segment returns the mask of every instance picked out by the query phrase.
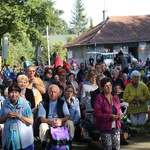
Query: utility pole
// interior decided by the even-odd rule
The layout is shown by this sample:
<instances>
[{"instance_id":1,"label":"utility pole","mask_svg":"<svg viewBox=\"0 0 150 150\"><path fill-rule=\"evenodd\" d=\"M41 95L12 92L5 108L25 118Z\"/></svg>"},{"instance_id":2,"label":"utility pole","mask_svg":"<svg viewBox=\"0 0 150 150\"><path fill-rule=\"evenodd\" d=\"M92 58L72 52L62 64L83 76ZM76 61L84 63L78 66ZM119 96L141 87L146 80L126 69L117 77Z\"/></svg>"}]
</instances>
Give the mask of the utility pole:
<instances>
[{"instance_id":1,"label":"utility pole","mask_svg":"<svg viewBox=\"0 0 150 150\"><path fill-rule=\"evenodd\" d=\"M6 65L6 61L8 57L8 38L5 34L2 38L2 58L4 61L5 66Z\"/></svg>"},{"instance_id":2,"label":"utility pole","mask_svg":"<svg viewBox=\"0 0 150 150\"><path fill-rule=\"evenodd\" d=\"M46 29L47 35L47 44L48 56L48 65L50 66L51 65L50 62L50 50L49 39L48 26L47 27L47 31Z\"/></svg>"}]
</instances>

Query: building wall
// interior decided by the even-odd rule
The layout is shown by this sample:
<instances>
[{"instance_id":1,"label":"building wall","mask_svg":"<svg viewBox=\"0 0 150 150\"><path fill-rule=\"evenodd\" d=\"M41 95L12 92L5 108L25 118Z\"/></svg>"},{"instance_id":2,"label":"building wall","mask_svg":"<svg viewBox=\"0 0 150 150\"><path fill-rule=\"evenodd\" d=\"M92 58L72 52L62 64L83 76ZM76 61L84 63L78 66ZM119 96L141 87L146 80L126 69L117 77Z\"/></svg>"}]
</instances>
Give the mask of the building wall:
<instances>
[{"instance_id":1,"label":"building wall","mask_svg":"<svg viewBox=\"0 0 150 150\"><path fill-rule=\"evenodd\" d=\"M150 42L147 42L145 50L140 50L140 46L138 49L139 58L143 60L141 61L144 61L145 62L147 58L150 58Z\"/></svg>"},{"instance_id":2,"label":"building wall","mask_svg":"<svg viewBox=\"0 0 150 150\"><path fill-rule=\"evenodd\" d=\"M88 46L81 46L77 47L73 47L69 50L72 50L72 57L76 59L80 65L81 62L84 62L89 63L89 61L88 61L91 55L95 60L94 55L86 53L89 52L104 52L104 48L103 45L100 45L95 48ZM71 62L71 58L67 60L69 61L70 62Z\"/></svg>"},{"instance_id":3,"label":"building wall","mask_svg":"<svg viewBox=\"0 0 150 150\"><path fill-rule=\"evenodd\" d=\"M89 60L88 62L90 55L95 59L93 55L86 53L89 52L105 52L105 50L104 45L96 45L96 47L84 46L73 47L69 50L72 50L72 57L76 59L80 65L81 62L84 62L89 63ZM143 59L141 60L145 62L148 57L150 58L150 42L146 44L146 46L145 50L141 51L139 46L137 46L137 52L138 58ZM115 51L119 52L121 50L125 52L128 52L128 46L124 47L125 48L120 49L120 44L116 44L113 46ZM70 62L71 62L71 58L67 60L69 61Z\"/></svg>"},{"instance_id":4,"label":"building wall","mask_svg":"<svg viewBox=\"0 0 150 150\"><path fill-rule=\"evenodd\" d=\"M73 47L69 50L72 50L72 58L75 58L78 62L79 65L81 62L85 62L86 60L86 55L85 57L86 52L91 51L91 49L87 49L86 46L81 46L77 47ZM67 60L69 61L67 62L71 62L71 58Z\"/></svg>"}]
</instances>

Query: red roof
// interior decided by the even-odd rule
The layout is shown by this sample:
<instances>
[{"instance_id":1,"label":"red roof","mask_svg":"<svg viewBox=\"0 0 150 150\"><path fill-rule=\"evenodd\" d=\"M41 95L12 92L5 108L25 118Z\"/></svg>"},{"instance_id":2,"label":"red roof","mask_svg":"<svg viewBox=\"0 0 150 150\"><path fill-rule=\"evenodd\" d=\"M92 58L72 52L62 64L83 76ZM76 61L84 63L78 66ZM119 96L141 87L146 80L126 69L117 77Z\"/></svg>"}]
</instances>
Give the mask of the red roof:
<instances>
[{"instance_id":1,"label":"red roof","mask_svg":"<svg viewBox=\"0 0 150 150\"><path fill-rule=\"evenodd\" d=\"M146 41L150 41L150 15L147 15L143 16L113 16L108 18L103 22L102 22L90 30L84 33L70 42L65 45L65 47L71 47L75 46L96 44L120 43L137 42Z\"/></svg>"}]
</instances>

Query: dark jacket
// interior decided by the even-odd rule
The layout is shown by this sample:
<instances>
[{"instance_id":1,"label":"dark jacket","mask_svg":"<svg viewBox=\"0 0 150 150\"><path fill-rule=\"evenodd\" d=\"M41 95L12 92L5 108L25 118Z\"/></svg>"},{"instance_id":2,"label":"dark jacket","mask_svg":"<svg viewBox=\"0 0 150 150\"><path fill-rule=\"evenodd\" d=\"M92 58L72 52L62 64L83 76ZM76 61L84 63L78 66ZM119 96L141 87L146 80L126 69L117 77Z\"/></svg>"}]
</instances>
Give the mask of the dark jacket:
<instances>
[{"instance_id":1,"label":"dark jacket","mask_svg":"<svg viewBox=\"0 0 150 150\"><path fill-rule=\"evenodd\" d=\"M28 100L29 101L31 105L31 109L35 107L35 101L33 91L30 89L26 88L26 90L25 94L26 100Z\"/></svg>"},{"instance_id":2,"label":"dark jacket","mask_svg":"<svg viewBox=\"0 0 150 150\"><path fill-rule=\"evenodd\" d=\"M107 70L106 69L103 73L105 76L111 78L111 75L109 71Z\"/></svg>"},{"instance_id":3,"label":"dark jacket","mask_svg":"<svg viewBox=\"0 0 150 150\"><path fill-rule=\"evenodd\" d=\"M100 89L98 87L97 89L91 92L91 105L94 110L94 105L96 98L97 95L100 94Z\"/></svg>"},{"instance_id":4,"label":"dark jacket","mask_svg":"<svg viewBox=\"0 0 150 150\"><path fill-rule=\"evenodd\" d=\"M57 112L58 118L63 118L64 116L62 108L64 103L64 100L63 100L59 98L58 97L57 104ZM49 100L45 100L47 101L42 101L42 103L46 111L46 119L48 116L48 114L51 108L49 108Z\"/></svg>"},{"instance_id":5,"label":"dark jacket","mask_svg":"<svg viewBox=\"0 0 150 150\"><path fill-rule=\"evenodd\" d=\"M117 85L121 86L121 87L123 91L125 89L125 85L123 79L119 78L118 77L115 81L112 77L111 80L112 78L113 87L117 86Z\"/></svg>"},{"instance_id":6,"label":"dark jacket","mask_svg":"<svg viewBox=\"0 0 150 150\"><path fill-rule=\"evenodd\" d=\"M78 73L77 74L77 82L79 83L83 81L84 74L86 70L84 70L84 71L80 69Z\"/></svg>"}]
</instances>

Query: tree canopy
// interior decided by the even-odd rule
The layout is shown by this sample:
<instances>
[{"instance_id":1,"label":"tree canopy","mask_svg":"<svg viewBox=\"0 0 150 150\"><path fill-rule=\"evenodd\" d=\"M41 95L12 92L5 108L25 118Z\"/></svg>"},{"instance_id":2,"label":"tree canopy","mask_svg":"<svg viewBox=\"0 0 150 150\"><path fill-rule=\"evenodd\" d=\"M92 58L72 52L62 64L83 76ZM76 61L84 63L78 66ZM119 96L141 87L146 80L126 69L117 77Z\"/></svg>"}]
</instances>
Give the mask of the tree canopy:
<instances>
[{"instance_id":1,"label":"tree canopy","mask_svg":"<svg viewBox=\"0 0 150 150\"><path fill-rule=\"evenodd\" d=\"M58 10L54 8L55 1L51 0L33 0L35 1L29 0L0 0L0 38L2 38L5 34L10 37L9 38L9 58L7 59L7 63L14 65L14 64L19 65L20 65L20 58L23 54L30 62L35 63L36 57L36 50L39 45L43 47L46 50L47 45L44 38L42 36L47 33L46 32L46 28L48 25L49 29L49 35L60 34L67 34L68 32L68 26L66 22L59 17L64 13L62 10Z\"/></svg>"},{"instance_id":2,"label":"tree canopy","mask_svg":"<svg viewBox=\"0 0 150 150\"><path fill-rule=\"evenodd\" d=\"M22 39L22 35L25 33L33 43L40 44L42 40L42 35L45 30L47 25L54 29L55 28L61 28L63 23L67 26L64 22L59 16L63 13L63 11L54 9L54 2L51 0L46 0L48 1L42 0L35 0L33 1L29 0L1 0L0 3L1 3L0 8L0 39L6 33L10 33L11 37L16 41L20 41Z\"/></svg>"}]
</instances>

